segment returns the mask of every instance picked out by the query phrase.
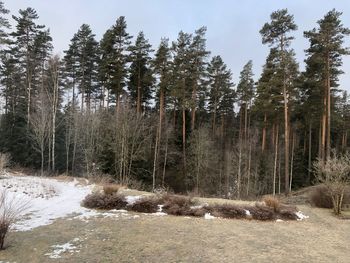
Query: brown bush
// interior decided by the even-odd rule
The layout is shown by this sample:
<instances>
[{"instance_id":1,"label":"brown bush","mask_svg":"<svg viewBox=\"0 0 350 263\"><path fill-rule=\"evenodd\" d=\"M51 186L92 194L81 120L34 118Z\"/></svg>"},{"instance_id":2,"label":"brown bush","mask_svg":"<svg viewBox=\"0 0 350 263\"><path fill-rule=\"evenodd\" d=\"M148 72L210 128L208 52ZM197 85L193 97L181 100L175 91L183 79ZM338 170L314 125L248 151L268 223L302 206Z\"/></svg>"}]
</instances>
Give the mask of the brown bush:
<instances>
[{"instance_id":1,"label":"brown bush","mask_svg":"<svg viewBox=\"0 0 350 263\"><path fill-rule=\"evenodd\" d=\"M266 221L271 220L276 220L277 218L277 216L273 208L257 204L254 206L252 206L247 209L251 214L252 218L256 220Z\"/></svg>"},{"instance_id":2,"label":"brown bush","mask_svg":"<svg viewBox=\"0 0 350 263\"><path fill-rule=\"evenodd\" d=\"M331 196L328 192L327 188L325 186L321 185L316 187L315 187L311 193L310 194L310 202L313 206L321 208L329 208L329 209L333 208L333 205Z\"/></svg>"},{"instance_id":3,"label":"brown bush","mask_svg":"<svg viewBox=\"0 0 350 263\"><path fill-rule=\"evenodd\" d=\"M111 184L115 182L115 181L112 176L108 174L96 173L94 174L89 176L88 178L91 183L102 185L107 184Z\"/></svg>"},{"instance_id":4,"label":"brown bush","mask_svg":"<svg viewBox=\"0 0 350 263\"><path fill-rule=\"evenodd\" d=\"M0 190L0 249L4 249L4 244L7 234L11 227L15 222L19 220L21 213L28 209L29 207L29 203L27 202L23 202L23 200L19 200L11 198L7 195L7 191L6 190L2 190L1 192Z\"/></svg>"},{"instance_id":5,"label":"brown bush","mask_svg":"<svg viewBox=\"0 0 350 263\"><path fill-rule=\"evenodd\" d=\"M168 195L168 194L161 197L161 203L163 203L163 210L167 213L173 215L189 215L191 212L191 206L195 204L191 198L189 197L174 195Z\"/></svg>"},{"instance_id":6,"label":"brown bush","mask_svg":"<svg viewBox=\"0 0 350 263\"><path fill-rule=\"evenodd\" d=\"M271 208L276 212L278 212L280 210L280 206L281 206L280 202L278 198L270 195L266 195L268 196L264 196L262 200L265 204L267 206Z\"/></svg>"},{"instance_id":7,"label":"brown bush","mask_svg":"<svg viewBox=\"0 0 350 263\"><path fill-rule=\"evenodd\" d=\"M121 190L121 186L117 184L105 184L103 187L103 192L107 195L113 194L118 192L119 190L120 188Z\"/></svg>"},{"instance_id":8,"label":"brown bush","mask_svg":"<svg viewBox=\"0 0 350 263\"><path fill-rule=\"evenodd\" d=\"M244 208L236 205L230 204L221 204L219 205L218 204L211 206L207 207L207 210L212 213L213 216L225 218L238 219L246 218L246 212Z\"/></svg>"},{"instance_id":9,"label":"brown bush","mask_svg":"<svg viewBox=\"0 0 350 263\"><path fill-rule=\"evenodd\" d=\"M184 211L185 214L183 214L187 216L200 217L204 217L205 214L209 212L207 208L208 207L199 207L197 208L191 208L187 210Z\"/></svg>"},{"instance_id":10,"label":"brown bush","mask_svg":"<svg viewBox=\"0 0 350 263\"><path fill-rule=\"evenodd\" d=\"M297 220L298 218L297 214L296 216L296 211L293 209L287 209L283 210L281 209L277 215L278 218L284 220Z\"/></svg>"},{"instance_id":11,"label":"brown bush","mask_svg":"<svg viewBox=\"0 0 350 263\"><path fill-rule=\"evenodd\" d=\"M128 204L124 196L116 193L111 194L97 193L93 193L88 195L87 195L83 201L82 200L82 204L84 207L97 209L107 209L105 210L114 209L125 209L127 204Z\"/></svg>"},{"instance_id":12,"label":"brown bush","mask_svg":"<svg viewBox=\"0 0 350 263\"><path fill-rule=\"evenodd\" d=\"M158 211L159 207L158 207L161 203L161 199L156 197L146 197L136 201L134 204L128 206L127 209L138 212L149 213L154 213Z\"/></svg>"}]
</instances>

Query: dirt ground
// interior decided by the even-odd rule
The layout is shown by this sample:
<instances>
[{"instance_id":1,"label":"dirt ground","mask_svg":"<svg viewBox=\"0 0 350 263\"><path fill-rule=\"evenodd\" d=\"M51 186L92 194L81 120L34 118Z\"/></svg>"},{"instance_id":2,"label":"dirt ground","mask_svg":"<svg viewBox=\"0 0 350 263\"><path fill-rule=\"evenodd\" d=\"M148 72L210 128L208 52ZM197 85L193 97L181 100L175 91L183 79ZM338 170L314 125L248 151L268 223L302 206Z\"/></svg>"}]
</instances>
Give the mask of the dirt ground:
<instances>
[{"instance_id":1,"label":"dirt ground","mask_svg":"<svg viewBox=\"0 0 350 263\"><path fill-rule=\"evenodd\" d=\"M160 216L141 214L136 218L94 218L86 222L78 220L61 219L56 221L51 225L40 227L28 232L12 232L9 237L7 249L0 252L0 261L21 263L38 262L203 262L332 262L350 262L350 220L342 220L334 217L329 210L313 208L306 206L298 206L303 213L309 216L308 220L288 222L263 222L244 220L237 220L221 219L207 220L200 218L193 218L169 216ZM46 254L54 251L51 246L71 242L77 247L75 251L66 252L61 254L61 258L52 259Z\"/></svg>"}]
</instances>

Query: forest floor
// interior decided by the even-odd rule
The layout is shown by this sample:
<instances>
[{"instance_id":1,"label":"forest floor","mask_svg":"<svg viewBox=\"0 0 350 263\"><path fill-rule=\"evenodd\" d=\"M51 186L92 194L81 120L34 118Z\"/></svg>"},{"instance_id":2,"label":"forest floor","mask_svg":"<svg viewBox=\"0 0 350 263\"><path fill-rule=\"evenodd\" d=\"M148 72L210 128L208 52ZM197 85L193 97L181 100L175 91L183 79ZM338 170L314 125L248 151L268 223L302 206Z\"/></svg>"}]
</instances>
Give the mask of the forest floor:
<instances>
[{"instance_id":1,"label":"forest floor","mask_svg":"<svg viewBox=\"0 0 350 263\"><path fill-rule=\"evenodd\" d=\"M35 262L349 262L350 254L350 220L344 220L334 217L330 210L313 208L303 203L297 207L310 218L300 221L264 222L252 220L212 219L181 217L166 215L134 213L121 210L115 210L107 212L97 212L71 205L67 205L67 200L57 195L44 200L54 199L53 205L56 209L46 206L39 212L32 209L32 214L28 215L27 223L17 224L17 230L10 233L7 242L7 248L0 252L0 262L15 262L20 263ZM72 189L77 187L77 199L87 192L91 191L91 187L83 182L47 179L51 182L49 189L59 188L62 193L72 194L74 200ZM64 217L58 217L55 211L61 207ZM220 200L202 199L206 202L226 202L226 200ZM139 195L145 193L134 191L127 191L131 195ZM30 222L36 223L35 227L29 228ZM34 219L44 216L45 220ZM39 205L46 204L43 199ZM45 217L47 211L51 216ZM40 185L45 185L42 180Z\"/></svg>"}]
</instances>

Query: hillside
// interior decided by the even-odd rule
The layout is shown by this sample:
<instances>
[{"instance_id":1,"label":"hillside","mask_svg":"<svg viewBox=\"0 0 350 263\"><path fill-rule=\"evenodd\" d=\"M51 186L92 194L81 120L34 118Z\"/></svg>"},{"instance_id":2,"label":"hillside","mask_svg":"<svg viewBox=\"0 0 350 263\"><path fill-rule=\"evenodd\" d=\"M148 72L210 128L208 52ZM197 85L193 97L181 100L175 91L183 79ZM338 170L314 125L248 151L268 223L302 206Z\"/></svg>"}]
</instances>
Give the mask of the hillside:
<instances>
[{"instance_id":1,"label":"hillside","mask_svg":"<svg viewBox=\"0 0 350 263\"><path fill-rule=\"evenodd\" d=\"M121 210L98 212L77 206L79 200L96 186L90 185L84 180L61 178L55 179L15 176L11 175L1 181L1 187L7 186L8 193L17 193L17 197L31 197L31 212L25 220L16 225L16 230L10 233L7 249L0 253L0 260L7 262L249 262L253 259L258 262L347 262L350 250L346 247L350 240L349 234L350 226L349 221L337 219L328 210L312 208L306 205L298 206L309 218L301 221L263 222L252 220L233 220L216 218L212 220L201 218L179 217L167 215L137 213ZM148 194L131 190L123 190L132 195ZM226 202L226 200L214 199L202 199L206 202ZM36 210L40 204L42 209ZM28 181L32 187L28 188Z\"/></svg>"}]
</instances>

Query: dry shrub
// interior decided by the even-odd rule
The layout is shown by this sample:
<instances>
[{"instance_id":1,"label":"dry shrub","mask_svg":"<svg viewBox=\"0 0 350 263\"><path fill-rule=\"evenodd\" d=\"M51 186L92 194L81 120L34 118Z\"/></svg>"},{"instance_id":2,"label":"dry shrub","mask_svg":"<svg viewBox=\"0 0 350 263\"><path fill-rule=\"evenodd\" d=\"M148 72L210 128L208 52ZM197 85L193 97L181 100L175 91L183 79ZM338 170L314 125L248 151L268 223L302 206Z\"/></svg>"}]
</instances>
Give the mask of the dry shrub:
<instances>
[{"instance_id":1,"label":"dry shrub","mask_svg":"<svg viewBox=\"0 0 350 263\"><path fill-rule=\"evenodd\" d=\"M110 195L118 192L122 187L120 185L116 184L105 184L103 187L103 191L106 195Z\"/></svg>"},{"instance_id":2,"label":"dry shrub","mask_svg":"<svg viewBox=\"0 0 350 263\"><path fill-rule=\"evenodd\" d=\"M195 205L195 203L191 197L176 195L166 194L160 197L161 200L164 204L164 206L169 205L175 205L175 204L181 207L189 207Z\"/></svg>"},{"instance_id":3,"label":"dry shrub","mask_svg":"<svg viewBox=\"0 0 350 263\"><path fill-rule=\"evenodd\" d=\"M88 177L89 181L92 183L101 185L110 184L114 183L115 181L112 176L108 174L96 173Z\"/></svg>"},{"instance_id":4,"label":"dry shrub","mask_svg":"<svg viewBox=\"0 0 350 263\"><path fill-rule=\"evenodd\" d=\"M136 201L135 203L129 206L128 205L128 209L133 211L147 213L153 213L157 212L159 207L157 206L161 204L160 201L161 201L159 198L155 197L146 197Z\"/></svg>"},{"instance_id":5,"label":"dry shrub","mask_svg":"<svg viewBox=\"0 0 350 263\"><path fill-rule=\"evenodd\" d=\"M281 209L278 214L277 216L279 219L286 220L297 220L298 218L298 216L296 214L297 211L293 209L283 209L283 210Z\"/></svg>"},{"instance_id":6,"label":"dry shrub","mask_svg":"<svg viewBox=\"0 0 350 263\"><path fill-rule=\"evenodd\" d=\"M249 211L253 219L262 221L275 220L277 219L277 216L273 209L270 207L264 206L257 204L254 206L252 206L246 209L249 210Z\"/></svg>"},{"instance_id":7,"label":"dry shrub","mask_svg":"<svg viewBox=\"0 0 350 263\"><path fill-rule=\"evenodd\" d=\"M342 155L338 155L334 151L332 156L331 156L325 161L321 159L317 159L314 163L315 174L315 178L318 182L323 184L326 188L328 193L331 197L333 210L336 215L340 215L342 210L343 201L345 191L347 187L350 183L350 179L349 175L350 171L350 154L348 153Z\"/></svg>"},{"instance_id":8,"label":"dry shrub","mask_svg":"<svg viewBox=\"0 0 350 263\"><path fill-rule=\"evenodd\" d=\"M2 190L0 193L0 249L4 249L4 242L7 234L10 229L15 222L18 221L22 212L29 208L29 204L28 202L24 202L21 200L17 200L9 198L6 190Z\"/></svg>"},{"instance_id":9,"label":"dry shrub","mask_svg":"<svg viewBox=\"0 0 350 263\"><path fill-rule=\"evenodd\" d=\"M116 193L106 195L108 194L100 193L96 192L88 195L85 198L82 202L83 207L98 209L107 209L105 210L114 209L124 209L127 205L128 204L124 196Z\"/></svg>"},{"instance_id":10,"label":"dry shrub","mask_svg":"<svg viewBox=\"0 0 350 263\"><path fill-rule=\"evenodd\" d=\"M278 198L270 195L266 195L268 196L264 196L262 200L265 204L267 206L271 208L276 212L278 212L280 210L280 206L281 206L280 202Z\"/></svg>"},{"instance_id":11,"label":"dry shrub","mask_svg":"<svg viewBox=\"0 0 350 263\"><path fill-rule=\"evenodd\" d=\"M175 195L167 195L169 194L165 195L160 198L162 203L164 204L163 209L166 213L173 215L189 215L191 208L195 203L190 197L181 196Z\"/></svg>"},{"instance_id":12,"label":"dry shrub","mask_svg":"<svg viewBox=\"0 0 350 263\"><path fill-rule=\"evenodd\" d=\"M230 204L221 204L219 205L218 204L211 206L207 207L208 211L212 211L210 212L214 215L213 216L225 218L237 219L241 219L246 218L246 212L244 208L236 205Z\"/></svg>"},{"instance_id":13,"label":"dry shrub","mask_svg":"<svg viewBox=\"0 0 350 263\"><path fill-rule=\"evenodd\" d=\"M207 208L208 207L200 207L196 208L190 208L189 210L185 211L185 215L188 216L198 217L202 217L207 213L209 212Z\"/></svg>"},{"instance_id":14,"label":"dry shrub","mask_svg":"<svg viewBox=\"0 0 350 263\"><path fill-rule=\"evenodd\" d=\"M327 189L324 185L320 185L320 186L315 187L311 193L310 194L310 201L313 206L321 208L326 208L330 209L333 208L332 198Z\"/></svg>"}]
</instances>

